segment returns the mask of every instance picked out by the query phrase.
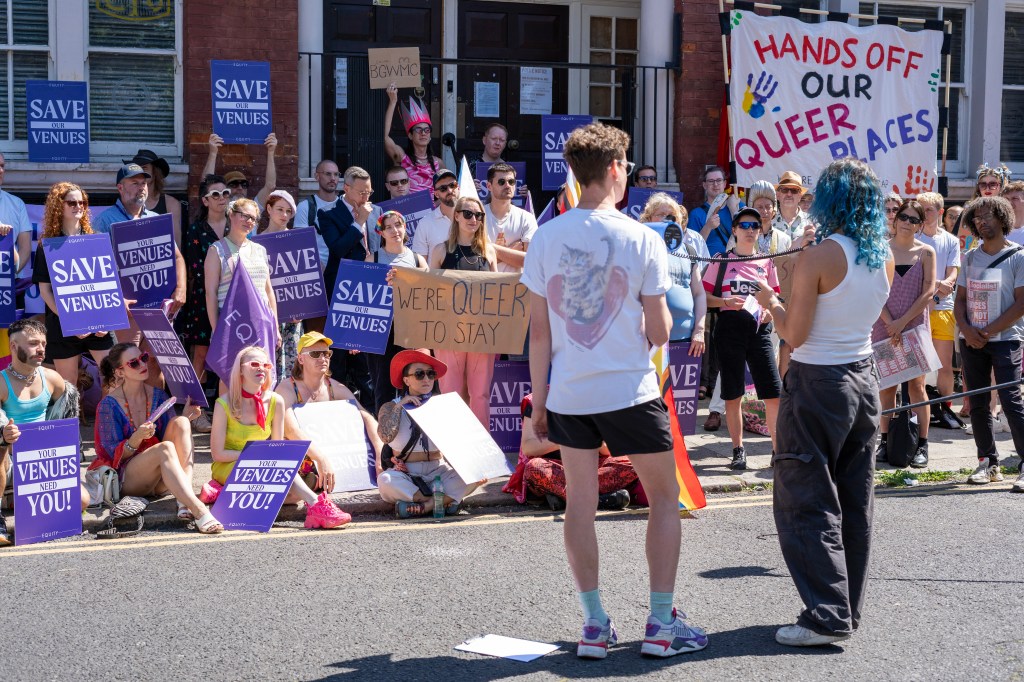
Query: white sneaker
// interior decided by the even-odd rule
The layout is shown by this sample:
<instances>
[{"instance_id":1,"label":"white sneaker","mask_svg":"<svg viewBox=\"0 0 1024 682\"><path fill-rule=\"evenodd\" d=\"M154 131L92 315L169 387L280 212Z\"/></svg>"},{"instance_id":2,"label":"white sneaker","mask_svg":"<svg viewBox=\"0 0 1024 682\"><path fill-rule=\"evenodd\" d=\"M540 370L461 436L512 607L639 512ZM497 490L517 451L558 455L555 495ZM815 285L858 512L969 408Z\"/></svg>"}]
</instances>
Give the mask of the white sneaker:
<instances>
[{"instance_id":1,"label":"white sneaker","mask_svg":"<svg viewBox=\"0 0 1024 682\"><path fill-rule=\"evenodd\" d=\"M980 459L977 469L967 479L969 483L976 484L987 484L991 482L999 482L1005 480L998 465L988 466L989 459Z\"/></svg>"},{"instance_id":2,"label":"white sneaker","mask_svg":"<svg viewBox=\"0 0 1024 682\"><path fill-rule=\"evenodd\" d=\"M1000 413L993 421L993 433L1010 433L1010 429L1008 425L1008 421L1005 417L1004 413Z\"/></svg>"},{"instance_id":3,"label":"white sneaker","mask_svg":"<svg viewBox=\"0 0 1024 682\"><path fill-rule=\"evenodd\" d=\"M200 416L192 423L192 430L196 433L210 433L212 430L212 423L208 413L204 410Z\"/></svg>"},{"instance_id":4,"label":"white sneaker","mask_svg":"<svg viewBox=\"0 0 1024 682\"><path fill-rule=\"evenodd\" d=\"M973 427L972 423L968 420L965 426L965 433L968 435L973 435Z\"/></svg>"},{"instance_id":5,"label":"white sneaker","mask_svg":"<svg viewBox=\"0 0 1024 682\"><path fill-rule=\"evenodd\" d=\"M1024 472L1022 472L1015 481L1011 489L1011 493L1012 492L1024 493Z\"/></svg>"},{"instance_id":6,"label":"white sneaker","mask_svg":"<svg viewBox=\"0 0 1024 682\"><path fill-rule=\"evenodd\" d=\"M797 647L814 646L821 646L840 642L850 638L850 634L832 635L825 635L819 634L799 624L795 624L782 627L776 632L776 641L780 644Z\"/></svg>"}]
</instances>

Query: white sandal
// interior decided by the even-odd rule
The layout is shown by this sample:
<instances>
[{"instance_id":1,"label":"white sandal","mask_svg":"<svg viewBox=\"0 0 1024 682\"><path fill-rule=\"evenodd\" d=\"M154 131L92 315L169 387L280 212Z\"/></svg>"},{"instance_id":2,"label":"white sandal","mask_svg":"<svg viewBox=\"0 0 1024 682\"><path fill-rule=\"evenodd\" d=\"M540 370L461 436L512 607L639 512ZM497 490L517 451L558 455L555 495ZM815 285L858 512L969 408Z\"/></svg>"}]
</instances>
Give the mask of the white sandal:
<instances>
[{"instance_id":1,"label":"white sandal","mask_svg":"<svg viewBox=\"0 0 1024 682\"><path fill-rule=\"evenodd\" d=\"M195 518L194 514L189 510L187 506L179 502L177 505L177 509L176 518L179 520L188 522L194 520Z\"/></svg>"},{"instance_id":2,"label":"white sandal","mask_svg":"<svg viewBox=\"0 0 1024 682\"><path fill-rule=\"evenodd\" d=\"M207 511L207 513L195 521L196 530L202 534L220 534L224 529L223 525L213 516L212 512Z\"/></svg>"}]
</instances>

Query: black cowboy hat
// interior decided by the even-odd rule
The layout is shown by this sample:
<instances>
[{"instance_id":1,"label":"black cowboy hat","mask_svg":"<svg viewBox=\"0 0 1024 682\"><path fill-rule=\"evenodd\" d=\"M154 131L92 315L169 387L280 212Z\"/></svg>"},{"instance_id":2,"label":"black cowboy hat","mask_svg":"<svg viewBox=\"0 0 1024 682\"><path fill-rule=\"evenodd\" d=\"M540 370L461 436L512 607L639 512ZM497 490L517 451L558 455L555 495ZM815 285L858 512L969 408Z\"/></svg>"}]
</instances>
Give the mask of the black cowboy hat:
<instances>
[{"instance_id":1,"label":"black cowboy hat","mask_svg":"<svg viewBox=\"0 0 1024 682\"><path fill-rule=\"evenodd\" d=\"M127 164L133 163L141 165L151 164L155 168L160 170L165 178L169 176L169 165L166 160L158 156L155 152L145 149L140 149L132 159L124 159L122 163Z\"/></svg>"}]
</instances>

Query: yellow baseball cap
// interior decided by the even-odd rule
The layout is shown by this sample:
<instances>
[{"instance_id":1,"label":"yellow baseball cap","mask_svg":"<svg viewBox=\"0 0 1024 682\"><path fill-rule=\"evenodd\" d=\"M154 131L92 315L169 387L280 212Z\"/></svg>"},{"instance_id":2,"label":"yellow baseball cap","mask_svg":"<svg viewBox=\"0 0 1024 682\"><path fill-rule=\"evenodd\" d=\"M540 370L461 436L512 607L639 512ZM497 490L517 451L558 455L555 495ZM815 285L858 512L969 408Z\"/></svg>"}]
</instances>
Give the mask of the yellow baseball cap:
<instances>
[{"instance_id":1,"label":"yellow baseball cap","mask_svg":"<svg viewBox=\"0 0 1024 682\"><path fill-rule=\"evenodd\" d=\"M300 353L305 349L321 341L326 343L330 347L334 341L319 332L313 331L303 334L300 338L297 347L297 352Z\"/></svg>"}]
</instances>

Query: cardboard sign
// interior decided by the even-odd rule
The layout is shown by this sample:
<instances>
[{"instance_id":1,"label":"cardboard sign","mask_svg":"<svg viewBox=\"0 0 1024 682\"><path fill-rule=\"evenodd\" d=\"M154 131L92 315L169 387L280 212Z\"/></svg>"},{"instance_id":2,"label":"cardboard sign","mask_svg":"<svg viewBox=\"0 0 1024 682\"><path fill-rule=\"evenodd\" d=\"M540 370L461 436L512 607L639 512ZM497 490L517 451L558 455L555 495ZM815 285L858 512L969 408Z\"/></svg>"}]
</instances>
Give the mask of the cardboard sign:
<instances>
[{"instance_id":1,"label":"cardboard sign","mask_svg":"<svg viewBox=\"0 0 1024 682\"><path fill-rule=\"evenodd\" d=\"M402 214L406 222L407 243L411 244L414 234L419 222L433 213L433 207L432 190L423 190L418 192L414 192L404 196L381 202L377 204L383 213L390 211L396 211Z\"/></svg>"},{"instance_id":2,"label":"cardboard sign","mask_svg":"<svg viewBox=\"0 0 1024 682\"><path fill-rule=\"evenodd\" d=\"M375 452L366 435L364 422L357 403L351 400L333 400L328 402L317 402L296 406L293 410L297 421L304 434L331 463L335 476L335 493L366 490L376 488L376 477Z\"/></svg>"},{"instance_id":3,"label":"cardboard sign","mask_svg":"<svg viewBox=\"0 0 1024 682\"><path fill-rule=\"evenodd\" d=\"M793 276L795 270L798 254L795 253L782 256L777 256L773 259L778 279L780 290L780 295L784 301L788 301L790 298L794 281Z\"/></svg>"},{"instance_id":4,"label":"cardboard sign","mask_svg":"<svg viewBox=\"0 0 1024 682\"><path fill-rule=\"evenodd\" d=\"M191 398L193 404L203 407L209 407L205 393L190 359L177 334L161 308L133 310L133 317L153 353L167 383L169 393L177 399L179 403L184 403L186 398Z\"/></svg>"},{"instance_id":5,"label":"cardboard sign","mask_svg":"<svg viewBox=\"0 0 1024 682\"><path fill-rule=\"evenodd\" d=\"M120 280L124 295L127 299L136 301L132 309L160 307L165 300L171 298L177 283L173 229L173 216L166 214L112 224L111 229Z\"/></svg>"},{"instance_id":6,"label":"cardboard sign","mask_svg":"<svg viewBox=\"0 0 1024 682\"><path fill-rule=\"evenodd\" d=\"M14 230L0 239L0 328L8 328L16 319L15 276L14 259Z\"/></svg>"},{"instance_id":7,"label":"cardboard sign","mask_svg":"<svg viewBox=\"0 0 1024 682\"><path fill-rule=\"evenodd\" d=\"M563 151L565 143L572 131L578 128L589 124L593 121L593 117L588 115L547 115L542 117L542 190L557 190L564 184L568 171L568 165L563 156Z\"/></svg>"},{"instance_id":8,"label":"cardboard sign","mask_svg":"<svg viewBox=\"0 0 1024 682\"><path fill-rule=\"evenodd\" d=\"M15 536L16 545L25 545L82 534L81 495L79 472L79 423L77 418L52 421L19 424L20 436L14 445L12 457L15 517L17 521Z\"/></svg>"},{"instance_id":9,"label":"cardboard sign","mask_svg":"<svg viewBox=\"0 0 1024 682\"><path fill-rule=\"evenodd\" d=\"M386 277L392 266L383 264L341 260L330 303L330 309L324 333L334 341L333 347L382 354L386 351L392 320L392 287L387 284ZM397 273L408 268L396 268Z\"/></svg>"},{"instance_id":10,"label":"cardboard sign","mask_svg":"<svg viewBox=\"0 0 1024 682\"><path fill-rule=\"evenodd\" d=\"M627 195L627 204L621 211L635 220L639 220L640 216L643 212L652 194L661 193L667 194L671 197L681 206L683 205L683 192L661 190L657 188L647 188L629 187Z\"/></svg>"},{"instance_id":11,"label":"cardboard sign","mask_svg":"<svg viewBox=\"0 0 1024 682\"><path fill-rule=\"evenodd\" d=\"M121 289L110 238L104 234L49 238L41 241L47 263L63 336L67 337L82 334L125 329L129 326L126 307Z\"/></svg>"},{"instance_id":12,"label":"cardboard sign","mask_svg":"<svg viewBox=\"0 0 1024 682\"><path fill-rule=\"evenodd\" d=\"M311 318L324 317L327 313L327 301L314 228L309 227L298 227L293 229L253 236L252 240L266 248L270 267L271 284L276 298L278 318L280 322L293 322Z\"/></svg>"},{"instance_id":13,"label":"cardboard sign","mask_svg":"<svg viewBox=\"0 0 1024 682\"><path fill-rule=\"evenodd\" d=\"M239 456L212 510L214 515L226 530L246 530L260 532L269 532L292 485L298 469L309 446L309 441L276 440L248 441Z\"/></svg>"},{"instance_id":14,"label":"cardboard sign","mask_svg":"<svg viewBox=\"0 0 1024 682\"><path fill-rule=\"evenodd\" d=\"M509 475L511 471L505 455L459 395L454 392L433 396L419 406L408 410L410 416L443 454L445 459L455 470L463 481L467 483Z\"/></svg>"},{"instance_id":15,"label":"cardboard sign","mask_svg":"<svg viewBox=\"0 0 1024 682\"><path fill-rule=\"evenodd\" d=\"M698 395L701 371L702 356L689 356L690 342L674 342L669 344L669 367L674 406L682 435L692 435L696 433L696 427L698 404Z\"/></svg>"},{"instance_id":16,"label":"cardboard sign","mask_svg":"<svg viewBox=\"0 0 1024 682\"><path fill-rule=\"evenodd\" d=\"M270 62L249 62L212 60L210 64L211 74L213 117L213 132L221 136L225 143L261 144L273 130L271 103Z\"/></svg>"},{"instance_id":17,"label":"cardboard sign","mask_svg":"<svg viewBox=\"0 0 1024 682\"><path fill-rule=\"evenodd\" d=\"M524 346L530 315L530 301L527 287L520 282L519 273L491 273L450 270L421 271L408 268L397 268L393 279L395 290L395 344L407 348L427 348L469 352L520 354Z\"/></svg>"},{"instance_id":18,"label":"cardboard sign","mask_svg":"<svg viewBox=\"0 0 1024 682\"><path fill-rule=\"evenodd\" d=\"M27 113L28 153L30 162L89 163L89 127L87 82L73 81L40 81L28 80L25 85Z\"/></svg>"},{"instance_id":19,"label":"cardboard sign","mask_svg":"<svg viewBox=\"0 0 1024 682\"><path fill-rule=\"evenodd\" d=\"M420 70L420 52L418 46L408 48L384 48L368 49L370 89L384 89L394 82L398 88L416 88L422 86Z\"/></svg>"},{"instance_id":20,"label":"cardboard sign","mask_svg":"<svg viewBox=\"0 0 1024 682\"><path fill-rule=\"evenodd\" d=\"M494 363L494 371L490 393L490 433L504 453L518 453L521 445L522 417L520 406L524 397L531 392L531 380L528 362L498 361Z\"/></svg>"}]
</instances>

